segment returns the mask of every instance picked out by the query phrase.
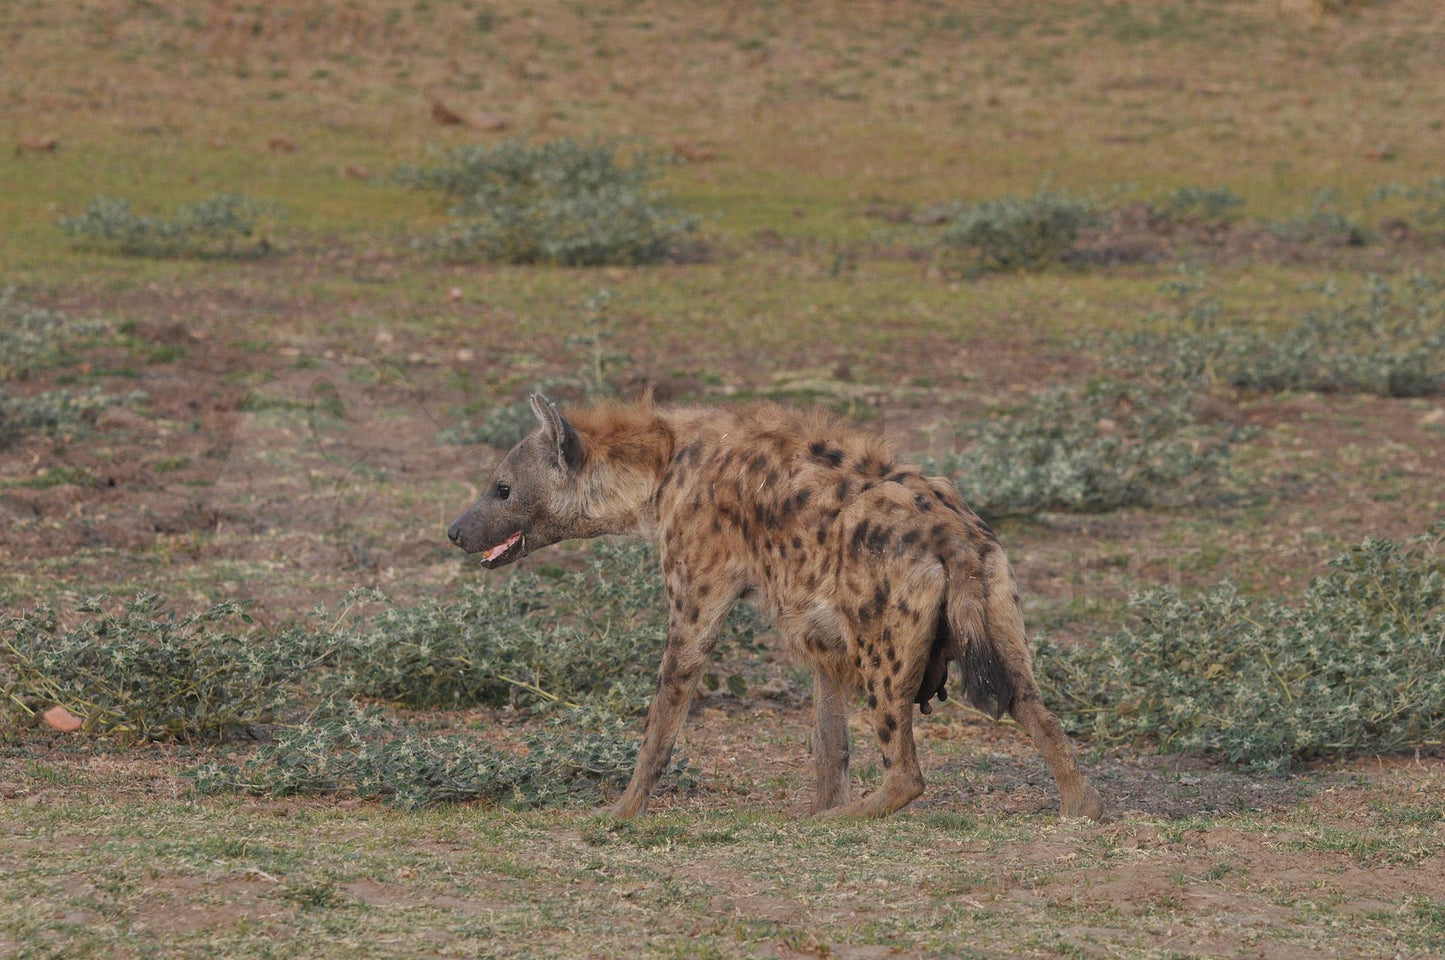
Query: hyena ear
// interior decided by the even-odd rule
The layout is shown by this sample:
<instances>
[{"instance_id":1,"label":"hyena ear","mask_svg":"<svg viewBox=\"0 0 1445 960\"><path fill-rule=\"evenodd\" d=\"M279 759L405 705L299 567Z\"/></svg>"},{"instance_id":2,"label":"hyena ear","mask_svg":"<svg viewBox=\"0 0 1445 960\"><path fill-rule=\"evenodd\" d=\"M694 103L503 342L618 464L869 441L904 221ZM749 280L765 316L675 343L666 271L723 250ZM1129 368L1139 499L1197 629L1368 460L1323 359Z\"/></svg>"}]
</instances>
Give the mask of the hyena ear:
<instances>
[{"instance_id":1,"label":"hyena ear","mask_svg":"<svg viewBox=\"0 0 1445 960\"><path fill-rule=\"evenodd\" d=\"M555 447L558 467L565 472L580 467L583 457L583 448L581 438L570 424L562 418L555 405L541 394L534 394L530 396L531 408Z\"/></svg>"}]
</instances>

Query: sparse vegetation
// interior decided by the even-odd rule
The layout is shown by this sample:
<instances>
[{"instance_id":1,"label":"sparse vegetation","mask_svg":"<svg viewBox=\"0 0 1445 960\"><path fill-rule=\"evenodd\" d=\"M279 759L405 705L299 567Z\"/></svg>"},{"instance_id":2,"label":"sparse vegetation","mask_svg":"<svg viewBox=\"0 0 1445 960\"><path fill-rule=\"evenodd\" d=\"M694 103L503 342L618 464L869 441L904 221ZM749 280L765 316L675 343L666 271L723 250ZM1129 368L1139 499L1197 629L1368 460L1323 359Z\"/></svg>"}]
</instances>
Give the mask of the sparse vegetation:
<instances>
[{"instance_id":1,"label":"sparse vegetation","mask_svg":"<svg viewBox=\"0 0 1445 960\"><path fill-rule=\"evenodd\" d=\"M1358 217L1352 216L1346 211L1344 200L1339 190L1327 187L1317 190L1312 197L1309 210L1302 215L1285 220L1274 221L1266 225L1269 230L1282 239L1296 243L1341 246L1365 246L1375 239L1374 233Z\"/></svg>"},{"instance_id":2,"label":"sparse vegetation","mask_svg":"<svg viewBox=\"0 0 1445 960\"><path fill-rule=\"evenodd\" d=\"M1261 770L1279 770L1303 760L1405 750L1445 740L1445 678L1439 668L1445 648L1445 526L1406 542L1371 538L1332 561L1328 572L1314 580L1296 604L1243 594L1227 582L1196 598L1166 588L1141 594L1131 605L1138 625L1080 646L1040 645L1038 664L1041 683L1069 729L1102 741L1147 740L1167 751L1213 754Z\"/></svg>"},{"instance_id":3,"label":"sparse vegetation","mask_svg":"<svg viewBox=\"0 0 1445 960\"><path fill-rule=\"evenodd\" d=\"M397 723L377 710L365 710L349 701L327 704L301 724L286 728L242 765L204 764L192 774L198 791L238 790L277 796L335 794L382 800L407 808L479 799L523 809L598 801L602 787L621 787L630 775L639 745L635 732L615 716L577 709L556 714L545 728L526 731L518 749L497 748L475 733L427 735L414 725ZM671 782L688 782L685 760L672 771Z\"/></svg>"},{"instance_id":4,"label":"sparse vegetation","mask_svg":"<svg viewBox=\"0 0 1445 960\"><path fill-rule=\"evenodd\" d=\"M282 638L266 637L251 627L249 617L235 602L223 602L194 613L179 615L155 595L142 595L117 610L106 610L101 600L84 600L75 611L83 617L77 626L64 630L55 611L46 607L0 620L0 690L6 706L32 715L56 703L84 720L85 730L129 740L181 740L216 739L269 720L288 702L292 683L320 663L319 656Z\"/></svg>"},{"instance_id":5,"label":"sparse vegetation","mask_svg":"<svg viewBox=\"0 0 1445 960\"><path fill-rule=\"evenodd\" d=\"M1445 383L1445 286L1432 277L1417 275L1397 281L1371 275L1357 294L1349 297L1333 282L1322 287L1329 305L1307 312L1299 322L1280 330L1222 324L1217 306L1207 301L1182 304L1166 333L1139 333L1121 340L1123 365L1186 381L1216 379L1244 389L1267 391L1310 390L1329 392L1359 392L1398 397L1417 396L1438 392ZM1198 292L1192 285L1184 293Z\"/></svg>"},{"instance_id":6,"label":"sparse vegetation","mask_svg":"<svg viewBox=\"0 0 1445 960\"><path fill-rule=\"evenodd\" d=\"M439 191L451 201L451 224L435 243L454 257L487 259L507 263L549 263L567 266L656 264L666 258L676 242L697 225L697 218L681 212L650 184L657 176L657 160L643 153L621 162L613 144L562 139L534 146L516 138L495 147L478 145L447 150L435 166L401 168L396 179L418 188Z\"/></svg>"},{"instance_id":7,"label":"sparse vegetation","mask_svg":"<svg viewBox=\"0 0 1445 960\"><path fill-rule=\"evenodd\" d=\"M147 399L143 392L135 391L122 395L107 394L100 388L51 390L32 395L11 395L4 382L0 380L0 450L27 435L38 434L53 439L64 439L84 435L92 428L100 412L111 406L136 404Z\"/></svg>"},{"instance_id":8,"label":"sparse vegetation","mask_svg":"<svg viewBox=\"0 0 1445 960\"><path fill-rule=\"evenodd\" d=\"M1227 475L1231 449L1241 436L1237 431L1202 425L1196 416L1197 393L1186 387L1102 379L1079 386L1063 386L1045 392L1018 409L986 420L972 430L972 443L960 453L930 459L927 466L954 478L966 501L983 515L994 518L1048 511L1102 512L1132 505L1177 502L1221 482Z\"/></svg>"},{"instance_id":9,"label":"sparse vegetation","mask_svg":"<svg viewBox=\"0 0 1445 960\"><path fill-rule=\"evenodd\" d=\"M1168 220L1182 222L1191 220L1218 221L1229 219L1236 210L1244 205L1244 199L1225 186L1207 188L1188 185L1177 188L1154 206L1159 215Z\"/></svg>"},{"instance_id":10,"label":"sparse vegetation","mask_svg":"<svg viewBox=\"0 0 1445 960\"><path fill-rule=\"evenodd\" d=\"M92 246L131 256L158 257L253 256L271 252L273 246L264 236L248 246L242 243L255 235L260 221L282 215L278 206L239 194L216 194L192 205L180 207L170 220L134 213L128 199L97 196L79 216L61 220L58 225L67 233Z\"/></svg>"},{"instance_id":11,"label":"sparse vegetation","mask_svg":"<svg viewBox=\"0 0 1445 960\"><path fill-rule=\"evenodd\" d=\"M23 378L34 371L73 362L75 349L93 339L106 328L105 324L95 321L77 321L61 311L42 309L23 299L13 287L0 287L0 381Z\"/></svg>"},{"instance_id":12,"label":"sparse vegetation","mask_svg":"<svg viewBox=\"0 0 1445 960\"><path fill-rule=\"evenodd\" d=\"M946 223L937 241L947 260L959 260L969 269L987 271L1039 270L1057 261L1073 247L1081 228L1096 221L1100 215L1093 200L1041 188L1031 196L1023 197L1007 194L997 199L974 202L960 201L942 211Z\"/></svg>"}]
</instances>

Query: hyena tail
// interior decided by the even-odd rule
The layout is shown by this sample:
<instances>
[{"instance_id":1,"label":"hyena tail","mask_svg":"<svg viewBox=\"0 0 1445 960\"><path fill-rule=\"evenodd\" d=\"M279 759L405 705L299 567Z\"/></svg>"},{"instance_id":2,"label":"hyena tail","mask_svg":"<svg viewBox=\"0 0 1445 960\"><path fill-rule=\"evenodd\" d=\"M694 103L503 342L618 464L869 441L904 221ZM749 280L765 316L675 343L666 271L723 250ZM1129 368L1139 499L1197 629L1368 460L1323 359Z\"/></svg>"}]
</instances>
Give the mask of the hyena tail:
<instances>
[{"instance_id":1,"label":"hyena tail","mask_svg":"<svg viewBox=\"0 0 1445 960\"><path fill-rule=\"evenodd\" d=\"M1011 710L1017 697L1032 694L1032 689L1020 689L1021 685L1032 687L1031 661L1011 567L1002 550L992 549L979 556L960 556L944 559L949 578L939 630L946 633L949 655L961 665L965 702L996 719Z\"/></svg>"}]
</instances>

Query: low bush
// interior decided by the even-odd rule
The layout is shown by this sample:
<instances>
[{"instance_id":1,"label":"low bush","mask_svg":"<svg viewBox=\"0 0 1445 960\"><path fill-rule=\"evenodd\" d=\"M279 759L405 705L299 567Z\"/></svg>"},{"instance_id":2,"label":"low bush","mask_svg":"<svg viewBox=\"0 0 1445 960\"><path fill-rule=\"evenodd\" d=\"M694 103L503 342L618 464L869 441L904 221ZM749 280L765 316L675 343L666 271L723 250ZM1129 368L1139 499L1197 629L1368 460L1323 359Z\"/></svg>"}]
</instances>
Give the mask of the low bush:
<instances>
[{"instance_id":1,"label":"low bush","mask_svg":"<svg viewBox=\"0 0 1445 960\"><path fill-rule=\"evenodd\" d=\"M1445 231L1445 177L1433 177L1422 186L1413 187L1397 184L1386 184L1373 191L1366 200L1369 205L1402 198L1415 204L1406 221L1410 226L1423 231Z\"/></svg>"},{"instance_id":2,"label":"low bush","mask_svg":"<svg viewBox=\"0 0 1445 960\"><path fill-rule=\"evenodd\" d=\"M381 800L407 808L480 799L522 809L599 801L603 788L621 788L629 779L639 746L638 734L617 718L584 710L570 710L553 717L546 727L526 732L518 749L500 748L475 735L427 735L414 725L398 723L382 713L345 701L325 706L304 723L286 729L243 764L201 764L192 774L198 792L242 791L266 795L340 794ZM693 782L684 760L671 766L664 785L687 786Z\"/></svg>"},{"instance_id":3,"label":"low bush","mask_svg":"<svg viewBox=\"0 0 1445 960\"><path fill-rule=\"evenodd\" d=\"M1027 198L1010 194L998 199L973 203L960 201L940 212L946 223L937 241L945 255L962 258L968 269L984 271L1040 270L1057 261L1072 249L1081 229L1099 220L1097 205L1091 200L1042 189Z\"/></svg>"},{"instance_id":4,"label":"low bush","mask_svg":"<svg viewBox=\"0 0 1445 960\"><path fill-rule=\"evenodd\" d=\"M470 417L441 430L436 435L436 442L444 444L465 445L484 444L506 450L514 446L539 425L527 399L518 402L486 408L481 420L475 423Z\"/></svg>"},{"instance_id":5,"label":"low bush","mask_svg":"<svg viewBox=\"0 0 1445 960\"><path fill-rule=\"evenodd\" d=\"M88 729L147 738L202 738L273 720L279 696L297 704L355 697L423 709L489 706L587 705L625 715L648 703L666 633L667 607L653 552L643 544L599 541L578 570L547 566L488 579L449 602L428 601L402 608L367 590L349 596L342 610L319 610L312 621L264 633L234 626L247 617L234 603L179 618L154 596L141 596L111 613L97 600L76 609L77 628L61 632L57 612L46 608L0 621L0 681L10 704L58 703L87 718ZM726 641L747 644L759 630L755 612L741 606L727 622Z\"/></svg>"},{"instance_id":6,"label":"low bush","mask_svg":"<svg viewBox=\"0 0 1445 960\"><path fill-rule=\"evenodd\" d=\"M1227 187L1204 188L1188 185L1177 188L1153 206L1157 214L1167 220L1181 222L1194 220L1207 221L1221 221L1229 218L1233 212L1244 205L1244 200Z\"/></svg>"},{"instance_id":7,"label":"low bush","mask_svg":"<svg viewBox=\"0 0 1445 960\"><path fill-rule=\"evenodd\" d=\"M79 215L59 221L60 228L90 245L133 256L163 257L180 256L218 256L227 257L257 255L269 252L272 246L264 237L246 247L239 244L254 235L261 220L282 215L279 206L241 195L218 194L179 209L171 220L135 214L128 200L99 196Z\"/></svg>"},{"instance_id":8,"label":"low bush","mask_svg":"<svg viewBox=\"0 0 1445 960\"><path fill-rule=\"evenodd\" d=\"M1198 395L1190 388L1106 379L1052 389L1029 401L1021 408L984 421L972 430L972 442L962 453L925 459L926 467L954 478L966 501L984 516L995 518L1047 511L1101 512L1129 506L1173 502L1215 485L1227 476L1231 452L1242 433L1199 423L1194 410Z\"/></svg>"},{"instance_id":9,"label":"low bush","mask_svg":"<svg viewBox=\"0 0 1445 960\"><path fill-rule=\"evenodd\" d=\"M107 326L101 322L76 320L61 311L41 309L23 300L13 288L0 288L0 380L25 378L32 371L74 362L72 351L104 331Z\"/></svg>"},{"instance_id":10,"label":"low bush","mask_svg":"<svg viewBox=\"0 0 1445 960\"><path fill-rule=\"evenodd\" d=\"M1143 738L1165 751L1212 754L1260 770L1281 770L1303 760L1406 750L1445 739L1445 553L1445 525L1426 535L1406 541L1368 539L1331 562L1328 572L1314 580L1296 605L1242 594L1227 582L1193 599L1163 588L1134 598L1132 608L1139 624L1084 646L1039 645L1035 666L1047 699L1072 732L1107 742Z\"/></svg>"},{"instance_id":11,"label":"low bush","mask_svg":"<svg viewBox=\"0 0 1445 960\"><path fill-rule=\"evenodd\" d=\"M196 613L179 616L154 595L140 595L117 610L106 611L98 600L81 602L76 611L86 616L74 629L62 630L53 608L0 619L0 692L8 705L29 713L57 703L83 719L85 731L136 740L215 740L254 724L272 720L291 695L291 682L319 663L320 652L295 645L289 638L268 637L251 628L250 619L235 602L224 602Z\"/></svg>"},{"instance_id":12,"label":"low bush","mask_svg":"<svg viewBox=\"0 0 1445 960\"><path fill-rule=\"evenodd\" d=\"M1110 350L1115 362L1128 369L1188 380L1216 379L1244 389L1267 391L1301 390L1368 393L1383 396L1417 396L1439 392L1445 385L1445 285L1432 278L1419 275L1401 280L1369 277L1360 293L1348 297L1332 284L1325 287L1328 303L1283 330L1220 325L1216 306L1207 303L1181 309L1164 333L1142 333L1115 341Z\"/></svg>"},{"instance_id":13,"label":"low bush","mask_svg":"<svg viewBox=\"0 0 1445 960\"><path fill-rule=\"evenodd\" d=\"M0 450L28 435L41 434L56 440L82 436L91 430L99 413L109 407L144 402L148 396L142 392L133 392L123 395L104 394L98 387L82 390L60 389L27 396L11 395L0 380Z\"/></svg>"},{"instance_id":14,"label":"low bush","mask_svg":"<svg viewBox=\"0 0 1445 960\"><path fill-rule=\"evenodd\" d=\"M551 263L569 266L652 264L664 260L682 236L695 228L699 220L676 209L651 184L658 175L658 162L646 154L621 163L613 145L562 139L533 147L518 137L495 147L476 145L446 151L435 166L399 169L396 179L419 188L439 191L449 198L452 222L435 243L450 255L513 263Z\"/></svg>"},{"instance_id":15,"label":"low bush","mask_svg":"<svg viewBox=\"0 0 1445 960\"><path fill-rule=\"evenodd\" d=\"M1272 221L1266 224L1267 229L1281 239L1294 243L1327 245L1364 246L1374 241L1375 235L1360 219L1346 213L1340 192L1333 188L1322 188L1313 194L1309 209L1305 214L1285 220Z\"/></svg>"},{"instance_id":16,"label":"low bush","mask_svg":"<svg viewBox=\"0 0 1445 960\"><path fill-rule=\"evenodd\" d=\"M644 544L604 541L594 543L583 568L571 570L553 566L516 571L463 590L458 599L399 607L383 602L379 610L357 612L325 641L333 652L327 693L377 699L412 707L539 706L551 703L584 703L626 713L645 706L651 694L667 628L667 604L653 551ZM728 620L726 640L748 644L760 626L751 608L739 607Z\"/></svg>"}]
</instances>

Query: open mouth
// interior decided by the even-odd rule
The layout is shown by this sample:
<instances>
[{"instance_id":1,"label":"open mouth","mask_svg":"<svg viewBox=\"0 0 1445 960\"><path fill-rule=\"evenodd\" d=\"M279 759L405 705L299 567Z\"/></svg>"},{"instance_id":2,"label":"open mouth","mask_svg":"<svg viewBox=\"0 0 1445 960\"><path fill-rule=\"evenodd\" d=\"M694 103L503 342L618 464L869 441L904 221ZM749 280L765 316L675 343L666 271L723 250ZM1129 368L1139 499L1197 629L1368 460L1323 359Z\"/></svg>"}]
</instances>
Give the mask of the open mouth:
<instances>
[{"instance_id":1,"label":"open mouth","mask_svg":"<svg viewBox=\"0 0 1445 960\"><path fill-rule=\"evenodd\" d=\"M511 562L521 556L526 551L522 531L519 530L502 542L482 552L480 562L484 567L491 568Z\"/></svg>"}]
</instances>

